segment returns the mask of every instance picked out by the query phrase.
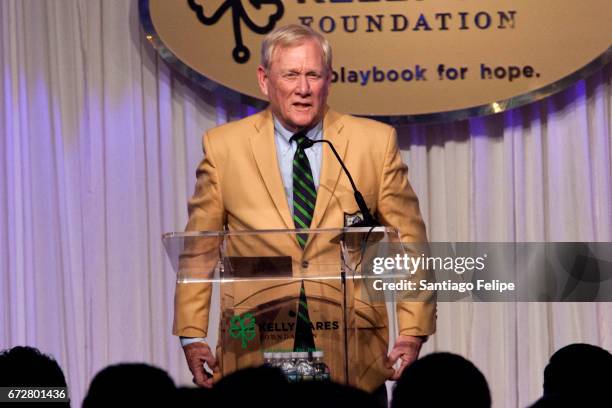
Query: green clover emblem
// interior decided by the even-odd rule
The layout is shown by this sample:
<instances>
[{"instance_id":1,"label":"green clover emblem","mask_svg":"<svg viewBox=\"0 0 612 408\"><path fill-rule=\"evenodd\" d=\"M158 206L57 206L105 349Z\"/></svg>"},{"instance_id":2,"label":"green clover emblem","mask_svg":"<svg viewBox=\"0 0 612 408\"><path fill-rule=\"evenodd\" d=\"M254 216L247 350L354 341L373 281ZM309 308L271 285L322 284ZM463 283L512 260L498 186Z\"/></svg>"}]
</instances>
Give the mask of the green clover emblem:
<instances>
[{"instance_id":1,"label":"green clover emblem","mask_svg":"<svg viewBox=\"0 0 612 408\"><path fill-rule=\"evenodd\" d=\"M236 339L240 338L243 350L247 346L247 342L253 340L256 334L255 325L255 319L251 313L247 313L242 316L238 315L233 316L230 321L230 327L229 332L231 337Z\"/></svg>"}]
</instances>

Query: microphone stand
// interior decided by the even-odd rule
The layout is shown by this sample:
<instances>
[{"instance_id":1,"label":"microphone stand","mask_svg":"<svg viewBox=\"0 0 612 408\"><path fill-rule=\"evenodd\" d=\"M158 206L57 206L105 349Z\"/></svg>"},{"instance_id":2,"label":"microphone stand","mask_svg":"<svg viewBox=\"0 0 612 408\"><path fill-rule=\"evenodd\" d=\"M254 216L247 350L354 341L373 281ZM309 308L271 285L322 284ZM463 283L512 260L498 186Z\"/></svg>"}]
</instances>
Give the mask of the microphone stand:
<instances>
[{"instance_id":1,"label":"microphone stand","mask_svg":"<svg viewBox=\"0 0 612 408\"><path fill-rule=\"evenodd\" d=\"M354 192L355 200L363 216L363 220L351 225L350 227L370 227L371 229L366 236L365 243L373 228L381 225L379 221L372 215L360 191L358 190L350 173L331 142L323 139L314 141L305 137L299 145L304 149L311 147L316 143L327 143L347 176ZM348 353L348 325L346 272L343 267L340 272L341 282L343 297L344 343L344 347L345 353ZM349 377L348 356L345 356L345 381L349 384ZM366 248L362 247L362 250Z\"/></svg>"},{"instance_id":2,"label":"microphone stand","mask_svg":"<svg viewBox=\"0 0 612 408\"><path fill-rule=\"evenodd\" d=\"M306 138L301 143L301 147L305 149L310 147L316 143L327 143L347 176L354 192L355 200L363 216L363 220L350 226L351 227L370 227L381 226L380 222L372 215L368 208L363 196L357 188L350 173L331 142L323 139L314 141L310 139Z\"/></svg>"}]
</instances>

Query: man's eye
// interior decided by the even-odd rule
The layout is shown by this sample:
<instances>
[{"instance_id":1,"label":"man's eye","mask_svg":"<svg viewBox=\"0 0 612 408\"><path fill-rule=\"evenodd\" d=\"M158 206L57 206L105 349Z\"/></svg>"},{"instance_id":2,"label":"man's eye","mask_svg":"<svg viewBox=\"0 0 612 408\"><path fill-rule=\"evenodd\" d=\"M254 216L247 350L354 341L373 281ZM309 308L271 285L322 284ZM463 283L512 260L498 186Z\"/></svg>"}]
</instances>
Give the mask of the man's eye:
<instances>
[{"instance_id":1,"label":"man's eye","mask_svg":"<svg viewBox=\"0 0 612 408\"><path fill-rule=\"evenodd\" d=\"M286 75L285 73L285 78L292 79L294 79L298 77L298 74L296 73L287 73Z\"/></svg>"}]
</instances>

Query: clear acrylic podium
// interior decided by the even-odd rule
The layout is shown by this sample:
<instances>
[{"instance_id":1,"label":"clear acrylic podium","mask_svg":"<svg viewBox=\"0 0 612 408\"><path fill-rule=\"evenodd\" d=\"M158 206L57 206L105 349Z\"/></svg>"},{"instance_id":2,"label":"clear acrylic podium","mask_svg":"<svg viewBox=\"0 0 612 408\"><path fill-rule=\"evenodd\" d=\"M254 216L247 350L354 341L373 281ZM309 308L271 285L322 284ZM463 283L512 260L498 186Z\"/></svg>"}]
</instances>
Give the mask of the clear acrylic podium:
<instances>
[{"instance_id":1,"label":"clear acrylic podium","mask_svg":"<svg viewBox=\"0 0 612 408\"><path fill-rule=\"evenodd\" d=\"M216 356L223 376L239 369L264 364L264 352L274 356L296 351L307 352L310 359L316 350L329 368L331 379L337 382L359 386L365 376L380 384L389 375L384 360L387 351L388 333L386 308L385 303L372 301L361 287L360 270L365 251L383 251L386 246L377 244L388 242L399 242L398 232L392 228L377 227L371 228L318 229L308 230L264 230L249 232L200 232L168 233L163 236L164 245L177 277L177 296L189 296L189 285L219 285L221 318ZM297 233L308 239L304 250L298 244Z\"/></svg>"}]
</instances>

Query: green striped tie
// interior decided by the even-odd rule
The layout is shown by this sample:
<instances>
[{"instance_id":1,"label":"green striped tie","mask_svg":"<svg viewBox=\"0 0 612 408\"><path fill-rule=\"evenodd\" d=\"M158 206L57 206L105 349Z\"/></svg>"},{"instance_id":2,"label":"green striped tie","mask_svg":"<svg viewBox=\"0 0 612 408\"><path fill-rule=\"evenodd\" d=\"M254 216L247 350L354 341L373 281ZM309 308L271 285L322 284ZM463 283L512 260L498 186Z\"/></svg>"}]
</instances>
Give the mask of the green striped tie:
<instances>
[{"instance_id":1,"label":"green striped tie","mask_svg":"<svg viewBox=\"0 0 612 408\"><path fill-rule=\"evenodd\" d=\"M310 228L316 201L316 190L313 178L310 164L304 149L300 144L306 137L304 133L300 132L292 136L291 141L295 141L298 146L293 159L293 218L296 229L305 229ZM297 234L297 239L301 247L305 248L308 237L308 234Z\"/></svg>"}]
</instances>

